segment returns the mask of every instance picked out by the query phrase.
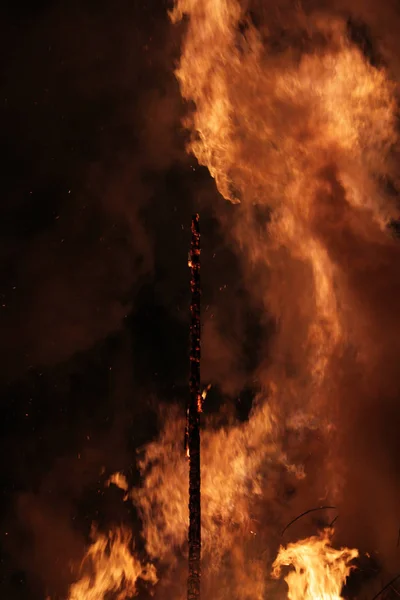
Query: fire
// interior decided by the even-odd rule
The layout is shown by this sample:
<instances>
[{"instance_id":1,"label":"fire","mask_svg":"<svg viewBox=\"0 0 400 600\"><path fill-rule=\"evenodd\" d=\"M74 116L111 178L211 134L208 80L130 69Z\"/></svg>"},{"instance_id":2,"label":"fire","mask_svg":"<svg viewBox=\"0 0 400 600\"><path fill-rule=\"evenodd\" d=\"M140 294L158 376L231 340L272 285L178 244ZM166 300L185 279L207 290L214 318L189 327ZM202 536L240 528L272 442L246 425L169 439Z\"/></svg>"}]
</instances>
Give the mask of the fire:
<instances>
[{"instance_id":1,"label":"fire","mask_svg":"<svg viewBox=\"0 0 400 600\"><path fill-rule=\"evenodd\" d=\"M208 384L203 390L199 398L198 399L198 406L199 412L202 412L203 410L203 404L206 399L208 393L211 388L211 384Z\"/></svg>"},{"instance_id":2,"label":"fire","mask_svg":"<svg viewBox=\"0 0 400 600\"><path fill-rule=\"evenodd\" d=\"M115 472L117 473L112 474L106 483L106 486L113 484L120 489L126 491L128 491L129 487L126 477L121 473L119 472Z\"/></svg>"},{"instance_id":3,"label":"fire","mask_svg":"<svg viewBox=\"0 0 400 600\"><path fill-rule=\"evenodd\" d=\"M139 579L154 585L157 581L156 568L150 564L142 564L136 556L131 552L132 536L129 530L123 528L119 528L105 535L93 529L92 534L93 543L89 548L82 562L80 570L81 578L70 587L68 600L105 600L112 592L114 600L126 600L137 594L137 583Z\"/></svg>"},{"instance_id":4,"label":"fire","mask_svg":"<svg viewBox=\"0 0 400 600\"><path fill-rule=\"evenodd\" d=\"M383 201L378 177L395 175L390 159L390 150L397 141L395 87L384 70L371 66L358 48L348 40L345 22L338 17L307 16L295 8L285 27L301 33L311 49L302 54L294 49L280 52L272 51L273 33L269 28L268 15L261 13L266 22L262 33L253 25L241 3L236 0L178 0L172 15L174 22L189 15L189 25L177 74L183 97L194 102L196 107L185 123L192 133L189 149L211 173L221 194L228 200L245 203L249 212L254 203L267 204L274 209L269 231L269 242L261 243L248 233L248 222L236 233L253 261L269 265L274 271L282 260L282 249L286 248L292 258L312 281L308 297L302 302L300 320L305 329L300 345L307 360L306 371L313 379L313 397L319 396L330 360L343 343L345 335L337 287L341 274L315 226L317 219L329 219L329 199L336 184L342 189L349 207L369 213L381 225L394 213L394 207ZM282 299L265 297L266 308L281 318ZM292 326L287 315L283 326ZM245 34L240 34L240 26L245 26Z\"/></svg>"},{"instance_id":5,"label":"fire","mask_svg":"<svg viewBox=\"0 0 400 600\"><path fill-rule=\"evenodd\" d=\"M326 529L319 535L290 544L286 548L281 546L277 557L273 565L273 577L278 578L283 567L290 566L294 568L285 578L288 588L288 600L341 600L341 590L352 568L351 561L358 556L358 551L354 549L344 548L337 550L331 546L332 530Z\"/></svg>"},{"instance_id":6,"label":"fire","mask_svg":"<svg viewBox=\"0 0 400 600\"><path fill-rule=\"evenodd\" d=\"M281 472L290 472L294 480L303 478L304 472L301 464L291 464L277 440L277 427L268 405L262 397L256 401L248 422L238 423L231 419L229 423L220 425L205 418L206 427L202 432L202 523L203 583L206 592L219 600L223 600L240 590L242 599L263 600L265 592L265 576L266 568L262 530L258 536L257 514L261 502L273 502L274 482ZM151 559L156 559L167 565L176 565L176 557L186 546L188 522L188 463L182 449L182 435L185 423L180 409L171 412L162 412L163 429L159 439L148 445L140 456L139 467L143 475L143 486L132 491L132 497L141 517L147 552Z\"/></svg>"},{"instance_id":7,"label":"fire","mask_svg":"<svg viewBox=\"0 0 400 600\"><path fill-rule=\"evenodd\" d=\"M177 0L171 19L176 22L185 14L191 18L177 75L184 98L195 101L196 109L186 122L194 133L189 148L211 172L222 195L233 202L243 199L278 205L289 204L294 213L305 212L303 221L309 218L309 205L319 179L317 171L326 161L339 160L342 170L354 179L345 183L353 188L351 203L371 205L379 199L380 194L368 197L368 189L361 190L355 169L361 166L361 175L366 177L363 183L373 185L368 167L376 173L388 171L387 154L397 138L395 127L395 89L384 70L370 66L359 50L347 40L345 22L336 17L325 18L316 14L307 18L295 9L287 27L300 31L314 52L305 52L302 56L289 49L285 52L271 52L268 47L274 42L273 31L262 31L263 35L253 26L240 2L236 0ZM246 33L240 36L239 29L246 24ZM294 221L286 223L288 234Z\"/></svg>"},{"instance_id":8,"label":"fire","mask_svg":"<svg viewBox=\"0 0 400 600\"><path fill-rule=\"evenodd\" d=\"M112 484L119 488L120 489L126 492L128 491L129 487L127 480L123 473L117 472L113 474L112 474L106 483L106 487Z\"/></svg>"}]
</instances>

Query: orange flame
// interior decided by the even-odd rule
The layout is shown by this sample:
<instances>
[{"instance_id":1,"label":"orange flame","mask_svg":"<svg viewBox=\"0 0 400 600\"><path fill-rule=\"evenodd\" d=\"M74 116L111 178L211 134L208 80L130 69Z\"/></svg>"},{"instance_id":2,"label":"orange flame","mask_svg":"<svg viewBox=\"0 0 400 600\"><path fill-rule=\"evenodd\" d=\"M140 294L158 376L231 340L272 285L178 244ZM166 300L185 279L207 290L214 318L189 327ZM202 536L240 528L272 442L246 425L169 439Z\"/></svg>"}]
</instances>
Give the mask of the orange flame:
<instances>
[{"instance_id":1,"label":"orange flame","mask_svg":"<svg viewBox=\"0 0 400 600\"><path fill-rule=\"evenodd\" d=\"M110 486L112 484L124 491L128 491L129 487L127 480L123 473L117 472L113 474L112 474L108 480L106 482L106 486Z\"/></svg>"},{"instance_id":2,"label":"orange flame","mask_svg":"<svg viewBox=\"0 0 400 600\"><path fill-rule=\"evenodd\" d=\"M102 534L93 529L92 534L93 543L89 548L81 564L81 579L70 586L68 600L105 600L112 591L114 600L125 600L135 595L137 591L137 581L140 579L154 585L157 581L155 566L148 564L143 565L131 552L132 534L124 528L119 528L107 535Z\"/></svg>"},{"instance_id":3,"label":"orange flame","mask_svg":"<svg viewBox=\"0 0 400 600\"><path fill-rule=\"evenodd\" d=\"M344 189L347 201L352 208L370 211L376 222L383 223L395 210L384 201L378 182L379 175L395 174L389 158L390 150L397 139L395 88L384 69L377 69L369 64L359 49L350 43L346 34L346 22L338 17L307 16L293 8L296 29L304 29L315 53L306 52L299 56L292 49L281 53L267 52L273 35L266 27L263 36L252 24L238 0L177 0L171 19L176 22L185 14L189 16L189 26L177 75L183 97L194 102L196 107L185 123L193 133L189 149L211 173L221 194L233 202L266 204L275 209L269 231L269 247L248 233L246 221L238 234L254 260L268 263L282 261L282 256L273 256L282 248L287 248L293 258L309 268L313 283L308 298L302 298L301 321L307 324L301 351L308 358L306 371L313 380L313 397L318 398L330 359L345 338L335 279L340 275L326 248L314 231L313 219L325 209L323 205L319 208L321 194L328 197L332 190L332 178L322 170L334 168L339 185ZM280 316L283 306L274 306L278 299L266 298L269 310ZM242 23L247 25L245 36L238 33ZM292 326L285 314L285 326Z\"/></svg>"},{"instance_id":4,"label":"orange flame","mask_svg":"<svg viewBox=\"0 0 400 600\"><path fill-rule=\"evenodd\" d=\"M105 484L108 488L112 483L114 485L125 492L127 493L124 496L124 501L128 500L129 498L129 487L128 482L126 478L122 473L118 472L117 472L113 474L112 474Z\"/></svg>"},{"instance_id":5,"label":"orange flame","mask_svg":"<svg viewBox=\"0 0 400 600\"><path fill-rule=\"evenodd\" d=\"M283 566L291 566L295 568L284 578L288 586L288 600L342 600L341 590L352 568L351 561L358 556L358 551L354 549L344 548L337 550L331 546L332 530L326 529L319 535L290 544L286 548L281 546L277 557L273 565L273 578L279 578Z\"/></svg>"},{"instance_id":6,"label":"orange flame","mask_svg":"<svg viewBox=\"0 0 400 600\"><path fill-rule=\"evenodd\" d=\"M241 424L232 422L227 426L205 429L202 433L202 535L203 560L209 565L208 577L213 572L222 581L221 563L229 554L238 564L234 577L229 573L230 582L244 578L242 560L246 561L247 575L247 591L254 591L253 598L262 599L265 564L260 551L257 555L251 512L261 500L266 498L268 486L265 482L266 472L270 471L271 478L273 468L284 468L300 480L304 475L302 465L290 464L287 457L282 451L276 439L275 424L268 405L260 400L255 406L248 421ZM164 418L165 425L159 440L147 445L138 465L144 476L143 487L132 490L132 497L140 513L143 524L143 535L146 541L146 549L150 557L173 563L178 549L184 547L187 538L188 518L188 463L182 451L181 434L184 429L184 417L176 411ZM253 575L256 569L259 575Z\"/></svg>"}]
</instances>

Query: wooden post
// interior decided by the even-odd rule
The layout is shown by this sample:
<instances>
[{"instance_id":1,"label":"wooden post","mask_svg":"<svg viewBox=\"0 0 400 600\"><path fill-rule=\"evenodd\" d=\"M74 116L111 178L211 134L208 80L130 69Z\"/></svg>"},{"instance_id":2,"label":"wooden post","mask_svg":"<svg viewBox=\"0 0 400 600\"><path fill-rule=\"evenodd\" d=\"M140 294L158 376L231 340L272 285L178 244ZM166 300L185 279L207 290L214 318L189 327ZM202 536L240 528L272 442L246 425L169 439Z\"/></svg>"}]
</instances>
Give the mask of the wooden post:
<instances>
[{"instance_id":1,"label":"wooden post","mask_svg":"<svg viewBox=\"0 0 400 600\"><path fill-rule=\"evenodd\" d=\"M191 317L190 336L191 340L190 359L190 394L187 412L187 454L189 458L189 531L188 535L189 551L189 566L187 600L200 600L201 556L201 485L200 462L200 418L202 398L200 388L200 301L201 297L200 278L200 238L199 215L195 214L192 219L191 229L192 233L189 265L191 269Z\"/></svg>"}]
</instances>

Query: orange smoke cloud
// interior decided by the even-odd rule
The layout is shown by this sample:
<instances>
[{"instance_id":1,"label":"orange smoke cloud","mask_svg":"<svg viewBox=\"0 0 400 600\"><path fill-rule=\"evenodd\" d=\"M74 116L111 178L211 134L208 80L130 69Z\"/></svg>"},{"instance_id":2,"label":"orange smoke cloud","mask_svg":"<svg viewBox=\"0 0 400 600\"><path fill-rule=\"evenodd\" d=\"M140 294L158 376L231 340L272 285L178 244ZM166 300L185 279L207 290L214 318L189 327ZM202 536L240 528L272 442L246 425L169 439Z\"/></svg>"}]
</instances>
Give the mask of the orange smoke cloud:
<instances>
[{"instance_id":1,"label":"orange smoke cloud","mask_svg":"<svg viewBox=\"0 0 400 600\"><path fill-rule=\"evenodd\" d=\"M294 25L304 37L305 51L290 48L281 52L271 51L272 37L267 28L260 33L248 19L239 1L193 2L183 0L177 4L172 16L176 20L185 12L191 17L177 74L183 96L195 102L196 108L186 122L193 133L189 148L210 171L222 196L235 202L241 200L245 211L251 211L254 203L267 204L273 208L272 219L263 241L253 235L246 218L234 233L247 253L250 263L260 263L269 269L269 287L264 296L265 307L282 326L276 341L275 369L282 368L289 354L302 381L300 390L296 381L294 394L307 396L307 402L318 402L325 393L323 387L330 377L328 362L348 344L348 331L344 331L343 312L340 303L342 271L315 227L324 217L325 208L319 197L330 195L331 183L325 169L334 165L336 180L343 190L355 223L360 212L369 218L371 228L377 232L395 212L381 190L378 179L395 174L389 152L397 140L395 88L384 70L372 67L357 47L348 40L344 20L316 15L310 18L298 11ZM299 272L297 284L291 275L294 269ZM238 34L243 22L246 26L245 35Z\"/></svg>"}]
</instances>

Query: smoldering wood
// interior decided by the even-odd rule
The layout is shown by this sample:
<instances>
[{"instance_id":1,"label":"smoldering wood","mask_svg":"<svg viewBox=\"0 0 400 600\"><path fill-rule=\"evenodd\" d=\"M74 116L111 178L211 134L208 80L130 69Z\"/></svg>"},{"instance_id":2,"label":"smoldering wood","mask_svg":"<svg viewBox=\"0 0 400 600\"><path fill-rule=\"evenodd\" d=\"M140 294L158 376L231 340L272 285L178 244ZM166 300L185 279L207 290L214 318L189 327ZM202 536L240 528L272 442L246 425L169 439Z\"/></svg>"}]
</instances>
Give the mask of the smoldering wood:
<instances>
[{"instance_id":1,"label":"smoldering wood","mask_svg":"<svg viewBox=\"0 0 400 600\"><path fill-rule=\"evenodd\" d=\"M200 463L200 424L201 402L200 379L200 358L201 354L200 311L201 292L200 277L200 236L199 215L195 214L192 219L191 230L192 234L190 256L191 280L191 304L190 309L191 315L190 336L191 340L190 359L190 391L187 412L187 424L186 428L187 448L189 459L189 530L188 534L189 554L189 568L187 592L187 600L200 600L201 558L201 486Z\"/></svg>"}]
</instances>

